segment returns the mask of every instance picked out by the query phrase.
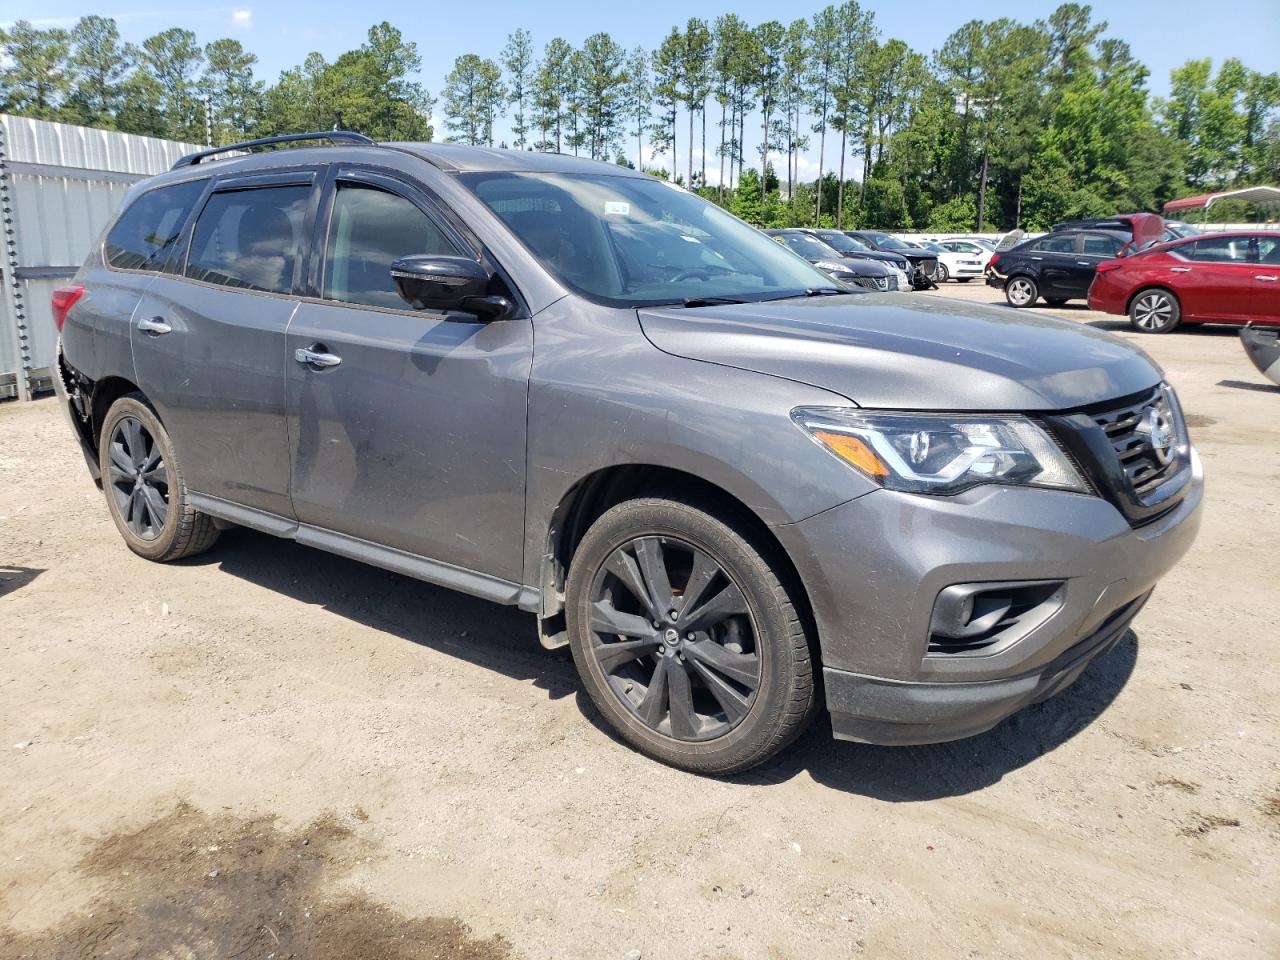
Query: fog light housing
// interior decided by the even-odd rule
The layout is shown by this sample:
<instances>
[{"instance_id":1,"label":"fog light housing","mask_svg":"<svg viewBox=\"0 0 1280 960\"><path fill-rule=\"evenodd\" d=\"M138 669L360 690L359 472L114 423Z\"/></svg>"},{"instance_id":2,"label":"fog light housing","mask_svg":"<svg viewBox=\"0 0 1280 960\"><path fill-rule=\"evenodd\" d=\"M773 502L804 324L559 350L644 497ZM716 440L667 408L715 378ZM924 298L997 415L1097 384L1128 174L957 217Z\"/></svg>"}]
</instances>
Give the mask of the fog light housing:
<instances>
[{"instance_id":1,"label":"fog light housing","mask_svg":"<svg viewBox=\"0 0 1280 960\"><path fill-rule=\"evenodd\" d=\"M952 656L970 654L990 655L1017 642L1047 621L1061 609L1065 601L1066 582L1062 580L1020 581L955 584L940 590L934 605L930 626L928 655Z\"/></svg>"}]
</instances>

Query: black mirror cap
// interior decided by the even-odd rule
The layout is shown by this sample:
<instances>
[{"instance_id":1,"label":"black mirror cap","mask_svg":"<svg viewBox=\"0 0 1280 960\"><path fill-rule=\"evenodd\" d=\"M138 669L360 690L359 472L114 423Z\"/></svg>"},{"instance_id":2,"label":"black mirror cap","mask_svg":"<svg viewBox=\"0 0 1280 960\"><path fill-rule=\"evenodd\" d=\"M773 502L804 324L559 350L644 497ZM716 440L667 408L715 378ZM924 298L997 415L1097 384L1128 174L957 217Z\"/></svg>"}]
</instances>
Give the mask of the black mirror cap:
<instances>
[{"instance_id":1,"label":"black mirror cap","mask_svg":"<svg viewBox=\"0 0 1280 960\"><path fill-rule=\"evenodd\" d=\"M506 297L488 295L492 275L480 262L466 257L438 255L415 255L399 258L392 263L390 272L401 298L415 309L468 313L485 322L512 315L515 305Z\"/></svg>"}]
</instances>

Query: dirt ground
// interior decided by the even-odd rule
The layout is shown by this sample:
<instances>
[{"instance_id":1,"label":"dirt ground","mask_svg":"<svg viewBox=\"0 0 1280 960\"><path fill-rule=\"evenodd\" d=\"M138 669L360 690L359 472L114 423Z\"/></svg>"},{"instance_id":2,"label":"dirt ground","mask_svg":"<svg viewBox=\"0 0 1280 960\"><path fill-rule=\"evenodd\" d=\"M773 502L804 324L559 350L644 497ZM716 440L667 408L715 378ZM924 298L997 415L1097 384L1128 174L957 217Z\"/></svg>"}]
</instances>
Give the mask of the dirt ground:
<instances>
[{"instance_id":1,"label":"dirt ground","mask_svg":"<svg viewBox=\"0 0 1280 960\"><path fill-rule=\"evenodd\" d=\"M232 531L208 554L174 566L150 565L124 549L53 400L0 408L0 957L239 957L707 960L872 957L1275 957L1280 954L1280 707L1280 390L1264 386L1229 329L1193 329L1141 340L1180 391L1209 477L1204 527L1193 551L1158 590L1127 640L1066 692L972 740L896 750L832 742L824 722L773 765L729 782L702 779L656 765L625 748L602 728L565 658L542 654L529 616L248 531ZM1056 312L1129 335L1122 325L1070 306ZM995 300L983 286L949 284L939 295Z\"/></svg>"}]
</instances>

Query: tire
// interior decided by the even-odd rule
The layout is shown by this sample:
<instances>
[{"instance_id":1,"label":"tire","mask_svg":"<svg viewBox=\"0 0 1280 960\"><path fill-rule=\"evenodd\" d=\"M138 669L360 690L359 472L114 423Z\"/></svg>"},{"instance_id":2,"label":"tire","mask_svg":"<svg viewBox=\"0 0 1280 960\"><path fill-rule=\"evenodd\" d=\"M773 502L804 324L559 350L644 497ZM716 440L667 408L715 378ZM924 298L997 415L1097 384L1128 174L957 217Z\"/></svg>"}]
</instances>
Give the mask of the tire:
<instances>
[{"instance_id":1,"label":"tire","mask_svg":"<svg viewBox=\"0 0 1280 960\"><path fill-rule=\"evenodd\" d=\"M933 280L939 284L943 283L950 279L949 271L945 264L938 260L933 276Z\"/></svg>"},{"instance_id":2,"label":"tire","mask_svg":"<svg viewBox=\"0 0 1280 960\"><path fill-rule=\"evenodd\" d=\"M1181 313L1180 304L1175 294L1162 288L1151 288L1141 291L1132 298L1129 307L1130 324L1140 333L1157 334L1169 333L1178 327L1181 321Z\"/></svg>"},{"instance_id":3,"label":"tire","mask_svg":"<svg viewBox=\"0 0 1280 960\"><path fill-rule=\"evenodd\" d=\"M1004 289L1007 302L1012 306L1019 308L1029 307L1034 304L1039 295L1037 284L1033 279L1025 275L1016 275L1007 281Z\"/></svg>"},{"instance_id":4,"label":"tire","mask_svg":"<svg viewBox=\"0 0 1280 960\"><path fill-rule=\"evenodd\" d=\"M194 509L189 503L186 486L166 430L142 393L131 393L116 400L107 411L99 436L99 462L109 513L129 548L138 555L157 562L167 562L198 554L213 545L219 533L211 517Z\"/></svg>"},{"instance_id":5,"label":"tire","mask_svg":"<svg viewBox=\"0 0 1280 960\"><path fill-rule=\"evenodd\" d=\"M791 743L815 715L818 704L808 633L797 607L798 586L789 586L773 553L744 532L746 525L695 499L677 495L628 500L606 511L587 531L572 561L566 588L566 613L572 656L592 701L614 729L637 750L666 764L695 773L722 776L742 772L763 762ZM655 592L664 603L650 603Z\"/></svg>"}]
</instances>

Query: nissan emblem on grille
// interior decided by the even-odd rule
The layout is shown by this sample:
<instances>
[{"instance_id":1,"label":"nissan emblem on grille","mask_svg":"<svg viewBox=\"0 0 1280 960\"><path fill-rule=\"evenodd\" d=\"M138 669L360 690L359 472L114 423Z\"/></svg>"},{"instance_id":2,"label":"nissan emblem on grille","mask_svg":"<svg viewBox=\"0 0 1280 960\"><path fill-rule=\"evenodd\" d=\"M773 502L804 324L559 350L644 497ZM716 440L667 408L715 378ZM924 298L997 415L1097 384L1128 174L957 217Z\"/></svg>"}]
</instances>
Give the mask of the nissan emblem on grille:
<instances>
[{"instance_id":1,"label":"nissan emblem on grille","mask_svg":"<svg viewBox=\"0 0 1280 960\"><path fill-rule=\"evenodd\" d=\"M1163 466L1170 462L1176 441L1176 435L1171 412L1162 396L1159 401L1148 407L1134 431L1143 436L1149 445L1156 460Z\"/></svg>"}]
</instances>

